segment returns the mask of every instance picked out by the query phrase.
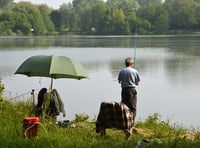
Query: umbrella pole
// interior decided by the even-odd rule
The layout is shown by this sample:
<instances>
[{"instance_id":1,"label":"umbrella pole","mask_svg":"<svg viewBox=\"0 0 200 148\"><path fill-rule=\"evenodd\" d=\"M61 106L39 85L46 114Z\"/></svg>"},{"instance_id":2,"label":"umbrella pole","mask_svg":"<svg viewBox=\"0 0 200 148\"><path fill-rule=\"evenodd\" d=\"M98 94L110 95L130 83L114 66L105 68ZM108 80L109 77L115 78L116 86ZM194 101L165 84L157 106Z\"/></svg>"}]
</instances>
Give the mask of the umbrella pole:
<instances>
[{"instance_id":1,"label":"umbrella pole","mask_svg":"<svg viewBox=\"0 0 200 148\"><path fill-rule=\"evenodd\" d=\"M33 101L33 106L35 106L35 98L34 94L34 90L33 88L31 93Z\"/></svg>"},{"instance_id":2,"label":"umbrella pole","mask_svg":"<svg viewBox=\"0 0 200 148\"><path fill-rule=\"evenodd\" d=\"M35 101L35 96L34 91L36 90L32 89L31 95L32 95L33 102L33 106L32 110L33 108L32 112L34 115L36 110Z\"/></svg>"},{"instance_id":3,"label":"umbrella pole","mask_svg":"<svg viewBox=\"0 0 200 148\"><path fill-rule=\"evenodd\" d=\"M51 77L51 85L50 89L52 90L49 91L52 91L53 83L53 77Z\"/></svg>"}]
</instances>

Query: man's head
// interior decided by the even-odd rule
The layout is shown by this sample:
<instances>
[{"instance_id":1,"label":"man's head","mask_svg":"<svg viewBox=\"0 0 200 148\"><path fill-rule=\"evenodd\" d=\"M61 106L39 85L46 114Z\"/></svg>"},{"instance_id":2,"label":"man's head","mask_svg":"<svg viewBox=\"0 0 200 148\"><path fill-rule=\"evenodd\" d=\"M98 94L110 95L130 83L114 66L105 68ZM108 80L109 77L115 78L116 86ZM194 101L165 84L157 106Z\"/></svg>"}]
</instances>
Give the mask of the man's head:
<instances>
[{"instance_id":1,"label":"man's head","mask_svg":"<svg viewBox=\"0 0 200 148\"><path fill-rule=\"evenodd\" d=\"M126 67L133 67L133 62L134 64L133 58L129 57L125 59L125 63Z\"/></svg>"},{"instance_id":2,"label":"man's head","mask_svg":"<svg viewBox=\"0 0 200 148\"><path fill-rule=\"evenodd\" d=\"M44 95L47 91L47 88L42 88L39 92L40 95Z\"/></svg>"}]
</instances>

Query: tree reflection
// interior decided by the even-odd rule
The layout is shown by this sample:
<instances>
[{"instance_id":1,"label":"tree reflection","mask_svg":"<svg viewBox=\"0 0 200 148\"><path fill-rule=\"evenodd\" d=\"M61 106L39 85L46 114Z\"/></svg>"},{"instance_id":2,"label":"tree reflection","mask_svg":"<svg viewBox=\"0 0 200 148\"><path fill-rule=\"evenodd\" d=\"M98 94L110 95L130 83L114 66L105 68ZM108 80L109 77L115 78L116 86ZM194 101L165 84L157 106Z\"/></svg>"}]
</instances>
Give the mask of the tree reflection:
<instances>
[{"instance_id":1,"label":"tree reflection","mask_svg":"<svg viewBox=\"0 0 200 148\"><path fill-rule=\"evenodd\" d=\"M34 36L36 37L30 36L19 37L17 36L15 37L1 37L0 40L0 50L3 50L9 48L14 48L18 47L23 48L35 47L32 49L39 47L81 47L79 48L85 47L92 48L90 47L94 47L127 48L133 48L135 47L134 42L135 44L135 36ZM200 44L199 39L200 39L200 35L188 35L184 36L178 35L180 36L137 36L137 48L144 48L148 47L153 48L168 48L171 52L189 55L198 56L200 55L200 50L196 50L199 48Z\"/></svg>"}]
</instances>

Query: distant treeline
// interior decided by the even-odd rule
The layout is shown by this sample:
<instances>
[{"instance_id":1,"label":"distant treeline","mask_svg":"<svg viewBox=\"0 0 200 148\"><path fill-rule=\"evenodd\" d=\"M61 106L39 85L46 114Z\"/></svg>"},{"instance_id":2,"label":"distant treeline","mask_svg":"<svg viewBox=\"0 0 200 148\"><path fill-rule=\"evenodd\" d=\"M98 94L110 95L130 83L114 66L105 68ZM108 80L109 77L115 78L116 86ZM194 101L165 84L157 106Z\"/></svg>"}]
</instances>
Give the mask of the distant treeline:
<instances>
[{"instance_id":1,"label":"distant treeline","mask_svg":"<svg viewBox=\"0 0 200 148\"><path fill-rule=\"evenodd\" d=\"M70 3L61 5L59 9L53 9L45 5L37 5L27 2L14 3L14 0L0 0L0 35L44 35L67 34L96 35L126 35L135 34L137 29L137 34L171 34L196 32L200 31L200 0L166 0L163 4L161 0L109 0L105 1L101 0L74 0Z\"/></svg>"}]
</instances>

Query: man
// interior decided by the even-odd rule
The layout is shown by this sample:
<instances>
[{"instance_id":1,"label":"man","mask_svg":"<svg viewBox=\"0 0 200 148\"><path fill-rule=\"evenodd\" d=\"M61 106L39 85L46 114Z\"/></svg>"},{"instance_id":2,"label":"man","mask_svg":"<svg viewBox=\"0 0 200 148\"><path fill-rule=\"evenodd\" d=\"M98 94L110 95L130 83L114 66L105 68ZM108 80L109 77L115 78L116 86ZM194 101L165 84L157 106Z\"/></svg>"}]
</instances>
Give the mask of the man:
<instances>
[{"instance_id":1,"label":"man","mask_svg":"<svg viewBox=\"0 0 200 148\"><path fill-rule=\"evenodd\" d=\"M140 79L140 77L136 69L133 68L134 62L132 58L129 57L125 59L125 63L126 67L120 71L118 76L118 80L121 85L122 90L121 94L122 100L121 102L127 105L131 111L135 114L136 114L136 110L137 96L136 86L139 85Z\"/></svg>"}]
</instances>

